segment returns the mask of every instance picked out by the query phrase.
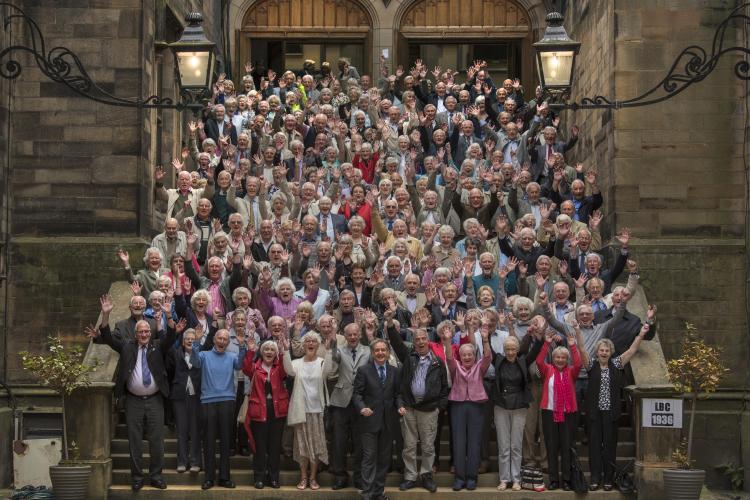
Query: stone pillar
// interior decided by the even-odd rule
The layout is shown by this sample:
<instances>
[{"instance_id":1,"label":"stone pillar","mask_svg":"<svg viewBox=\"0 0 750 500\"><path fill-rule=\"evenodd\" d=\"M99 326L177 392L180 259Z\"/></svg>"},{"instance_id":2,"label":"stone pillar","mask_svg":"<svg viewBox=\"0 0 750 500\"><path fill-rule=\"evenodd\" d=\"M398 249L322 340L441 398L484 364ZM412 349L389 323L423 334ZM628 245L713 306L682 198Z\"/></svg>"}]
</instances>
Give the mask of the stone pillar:
<instances>
[{"instance_id":1,"label":"stone pillar","mask_svg":"<svg viewBox=\"0 0 750 500\"><path fill-rule=\"evenodd\" d=\"M634 403L634 427L636 431L636 444L635 481L639 499L665 498L662 475L663 469L674 468L674 464L671 460L671 454L679 446L681 433L681 429L666 429L646 427L642 427L643 398L671 398L680 397L673 391L673 386L666 384L653 385L631 386L626 389L631 393Z\"/></svg>"},{"instance_id":2,"label":"stone pillar","mask_svg":"<svg viewBox=\"0 0 750 500\"><path fill-rule=\"evenodd\" d=\"M112 436L112 389L114 385L112 382L94 382L90 387L78 389L66 398L66 405L68 436L70 443L75 442L79 449L81 462L92 466L92 475L89 482L88 499L106 499L112 476L112 460L110 456L110 444Z\"/></svg>"}]
</instances>

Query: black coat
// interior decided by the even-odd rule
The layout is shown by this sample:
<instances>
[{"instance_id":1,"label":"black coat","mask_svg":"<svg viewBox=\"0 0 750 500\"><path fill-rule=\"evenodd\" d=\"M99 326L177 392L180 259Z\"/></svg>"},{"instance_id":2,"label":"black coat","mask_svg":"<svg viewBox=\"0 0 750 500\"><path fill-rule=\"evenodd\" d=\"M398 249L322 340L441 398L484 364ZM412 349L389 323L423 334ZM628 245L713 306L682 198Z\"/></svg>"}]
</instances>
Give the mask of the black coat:
<instances>
[{"instance_id":1,"label":"black coat","mask_svg":"<svg viewBox=\"0 0 750 500\"><path fill-rule=\"evenodd\" d=\"M619 355L627 350L638 335L643 325L639 317L625 310L621 321L615 324L610 338L615 346L615 352L613 356ZM603 311L596 312L594 318L594 323L597 324L603 323L612 318L614 314L613 308L611 307ZM653 323L650 327L646 340L651 340L656 332L656 327Z\"/></svg>"},{"instance_id":2,"label":"black coat","mask_svg":"<svg viewBox=\"0 0 750 500\"><path fill-rule=\"evenodd\" d=\"M219 129L217 121L213 119L209 119L205 121L204 131L207 137L213 139L218 147L219 143ZM224 123L223 134L230 137L231 144L237 146L237 131L234 127L231 121L229 121Z\"/></svg>"},{"instance_id":3,"label":"black coat","mask_svg":"<svg viewBox=\"0 0 750 500\"><path fill-rule=\"evenodd\" d=\"M495 369L495 381L492 390L491 398L494 404L501 407L502 396L507 390L501 375L501 368L503 364L508 363L504 355L497 353L493 353L493 365ZM515 362L519 366L522 373L522 392L523 394L522 403L526 408L534 398L532 398L528 366L536 360L528 357L529 356L519 354Z\"/></svg>"},{"instance_id":4,"label":"black coat","mask_svg":"<svg viewBox=\"0 0 750 500\"><path fill-rule=\"evenodd\" d=\"M138 357L138 345L135 340L129 341L119 339L113 336L108 325L102 325L100 329L102 340L114 350L120 354L119 368L114 391L116 396L119 397L127 393L127 384L134 370ZM177 336L174 329L168 328L166 335L163 339L152 340L148 347L147 360L153 380L164 397L169 397L169 383L164 358L175 341Z\"/></svg>"},{"instance_id":5,"label":"black coat","mask_svg":"<svg viewBox=\"0 0 750 500\"><path fill-rule=\"evenodd\" d=\"M411 385L419 360L419 355L413 350L409 350L404 343L398 330L389 326L387 333L393 349L402 364L401 385L400 395L405 407L421 411L431 411L437 408L443 409L447 408L449 390L446 366L444 362L430 352L433 360L427 372L425 382L425 393L421 402L416 402L411 390Z\"/></svg>"},{"instance_id":6,"label":"black coat","mask_svg":"<svg viewBox=\"0 0 750 500\"><path fill-rule=\"evenodd\" d=\"M184 351L182 346L176 346L167 353L166 360L166 367L171 383L169 396L171 400L184 400L187 395L187 381L189 376L196 395L200 396L201 386L201 369L193 366L189 369L184 358Z\"/></svg>"},{"instance_id":7,"label":"black coat","mask_svg":"<svg viewBox=\"0 0 750 500\"><path fill-rule=\"evenodd\" d=\"M369 408L373 411L373 415L359 418L359 428L361 432L376 433L385 430L396 433L399 425L399 417L397 411L402 405L399 393L401 385L400 371L386 362L386 380L385 385L381 385L378 372L375 367L375 363L372 361L358 368L354 379L352 399L352 403L359 414L363 408Z\"/></svg>"}]
</instances>

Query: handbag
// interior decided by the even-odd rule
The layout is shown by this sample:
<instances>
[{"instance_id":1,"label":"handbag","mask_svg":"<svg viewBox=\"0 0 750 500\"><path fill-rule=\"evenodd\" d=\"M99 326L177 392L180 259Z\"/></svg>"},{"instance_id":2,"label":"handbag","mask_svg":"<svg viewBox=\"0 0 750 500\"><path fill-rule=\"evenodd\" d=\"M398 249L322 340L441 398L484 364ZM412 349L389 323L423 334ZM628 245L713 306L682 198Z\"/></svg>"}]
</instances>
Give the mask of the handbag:
<instances>
[{"instance_id":1,"label":"handbag","mask_svg":"<svg viewBox=\"0 0 750 500\"><path fill-rule=\"evenodd\" d=\"M581 464L574 446L570 450L571 454L571 464L570 479L571 489L578 494L588 493L589 489L589 485L581 466Z\"/></svg>"},{"instance_id":2,"label":"handbag","mask_svg":"<svg viewBox=\"0 0 750 500\"><path fill-rule=\"evenodd\" d=\"M545 491L543 472L540 468L528 467L521 467L521 485L522 489L527 490L541 492Z\"/></svg>"},{"instance_id":3,"label":"handbag","mask_svg":"<svg viewBox=\"0 0 750 500\"><path fill-rule=\"evenodd\" d=\"M614 464L612 464L615 471L614 478L614 482L619 491L623 493L635 493L635 487L634 468L635 460L631 459L626 464L619 468Z\"/></svg>"}]
</instances>

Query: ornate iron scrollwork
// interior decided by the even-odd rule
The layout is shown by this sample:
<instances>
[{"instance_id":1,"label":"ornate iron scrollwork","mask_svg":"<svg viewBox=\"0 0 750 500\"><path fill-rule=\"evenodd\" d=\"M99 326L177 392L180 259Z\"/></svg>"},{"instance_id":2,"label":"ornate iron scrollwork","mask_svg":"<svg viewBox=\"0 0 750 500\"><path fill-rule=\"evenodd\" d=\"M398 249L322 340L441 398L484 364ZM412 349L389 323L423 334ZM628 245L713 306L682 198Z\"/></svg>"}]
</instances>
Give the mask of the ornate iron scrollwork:
<instances>
[{"instance_id":1,"label":"ornate iron scrollwork","mask_svg":"<svg viewBox=\"0 0 750 500\"><path fill-rule=\"evenodd\" d=\"M750 4L746 3L734 9L718 27L714 35L710 53L701 46L692 45L683 49L677 57L664 78L650 89L639 96L625 100L612 100L604 96L584 97L578 102L566 102L557 96L551 96L553 100L549 107L560 109L615 109L644 106L658 103L669 99L682 92L692 85L705 79L716 67L722 56L729 53L739 53L750 54L750 48L742 46L725 47L726 39L726 33L732 23L736 21L750 24L750 17L743 12ZM750 80L750 63L743 59L737 62L734 67L734 72L737 77L743 80Z\"/></svg>"},{"instance_id":2,"label":"ornate iron scrollwork","mask_svg":"<svg viewBox=\"0 0 750 500\"><path fill-rule=\"evenodd\" d=\"M180 101L176 102L173 98L154 95L143 98L125 98L116 96L103 89L91 78L78 56L67 47L57 46L47 50L43 35L37 23L20 8L8 2L0 2L0 8L8 9L3 11L3 30L8 31L14 20L22 20L31 45L10 45L0 51L0 76L7 79L16 79L21 75L23 67L16 57L20 53L26 53L32 56L39 70L52 81L65 85L74 92L84 97L107 105L151 109L174 109L180 111L188 108L197 113L203 106L204 100L209 97L205 91L197 95L187 91L182 91Z\"/></svg>"}]
</instances>

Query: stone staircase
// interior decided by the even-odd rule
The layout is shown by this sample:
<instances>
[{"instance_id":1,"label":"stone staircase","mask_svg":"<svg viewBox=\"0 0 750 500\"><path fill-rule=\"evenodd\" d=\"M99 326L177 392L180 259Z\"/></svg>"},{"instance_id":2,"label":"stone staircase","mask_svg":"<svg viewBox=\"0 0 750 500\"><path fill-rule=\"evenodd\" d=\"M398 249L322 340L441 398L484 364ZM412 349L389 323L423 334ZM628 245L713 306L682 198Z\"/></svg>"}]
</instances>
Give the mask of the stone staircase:
<instances>
[{"instance_id":1,"label":"stone staircase","mask_svg":"<svg viewBox=\"0 0 750 500\"><path fill-rule=\"evenodd\" d=\"M441 471L434 475L439 491L432 495L419 487L403 493L397 489L402 479L401 474L389 472L386 483L386 495L392 499L407 499L428 498L438 500L444 498L466 497L470 493L474 493L473 498L496 498L502 494L497 491L497 459L494 434L491 439L490 472L480 475L477 490L473 491L452 492L453 475L446 469L449 462L448 428L443 428L441 436ZM216 487L210 491L217 498L252 498L265 499L298 498L301 493L295 487L299 479L298 465L290 458L282 457L280 480L282 488L275 490L268 488L257 490L253 487L252 457L236 455L230 458L232 480L237 484L237 489L231 490ZM177 442L174 430L167 427L165 431L165 467L163 475L169 489L161 491L147 486L136 495L140 498L172 498L191 499L200 495L203 499L210 493L200 490L204 474L176 473L176 452ZM118 423L115 428L115 436L111 442L112 474L112 485L109 490L110 498L131 498L127 429L124 423ZM635 456L635 437L628 414L623 416L618 438L617 463L622 465ZM329 499L351 499L360 498L354 487L336 491L330 489L334 478L329 472L321 472L317 478L322 490L315 492L308 489L303 494ZM588 472L588 446L580 443L584 432L578 430L577 448L583 469ZM589 493L588 499L604 498L609 499L632 498L615 491L607 492L601 491ZM540 493L546 498L574 498L575 493L559 491ZM541 494L530 491L518 492L509 492L504 493L518 499L535 498ZM148 459L146 453L144 466L147 471ZM149 448L144 442L144 451Z\"/></svg>"}]
</instances>

